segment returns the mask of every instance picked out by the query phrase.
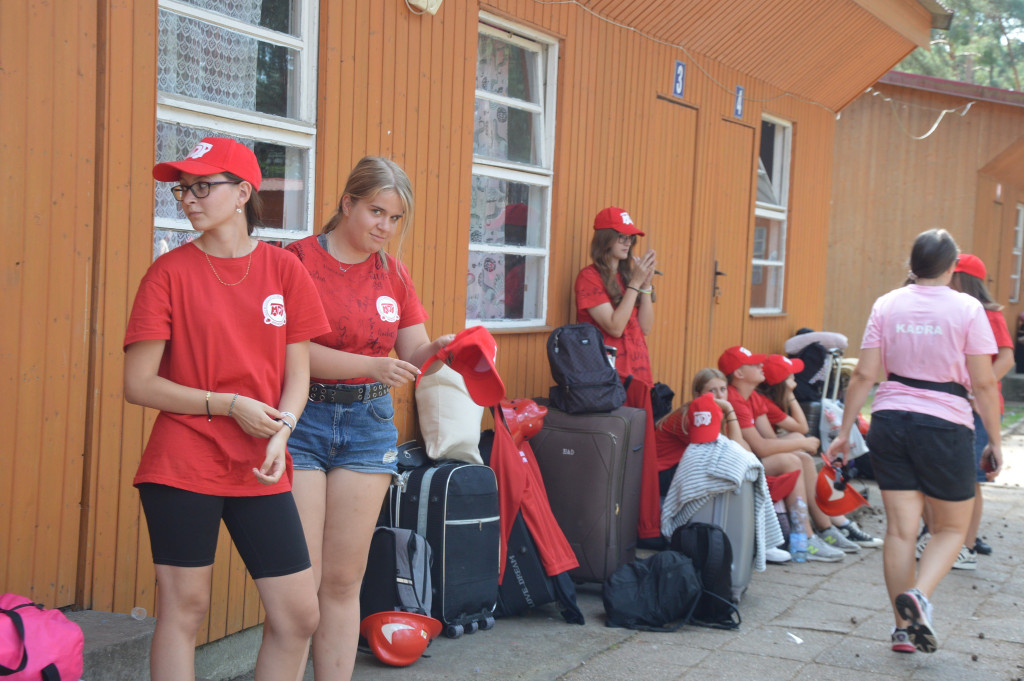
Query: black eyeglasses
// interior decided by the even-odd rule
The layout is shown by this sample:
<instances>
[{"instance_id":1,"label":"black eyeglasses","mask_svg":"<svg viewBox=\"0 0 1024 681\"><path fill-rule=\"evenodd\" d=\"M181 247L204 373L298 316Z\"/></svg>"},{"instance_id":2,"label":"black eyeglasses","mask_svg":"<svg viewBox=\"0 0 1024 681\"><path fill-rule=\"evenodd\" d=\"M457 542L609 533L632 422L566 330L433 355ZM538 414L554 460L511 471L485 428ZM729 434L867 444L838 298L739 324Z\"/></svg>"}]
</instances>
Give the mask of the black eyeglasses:
<instances>
[{"instance_id":1,"label":"black eyeglasses","mask_svg":"<svg viewBox=\"0 0 1024 681\"><path fill-rule=\"evenodd\" d=\"M637 235L630 235L620 234L617 238L618 242L622 244L631 245L635 243L637 239Z\"/></svg>"},{"instance_id":2,"label":"black eyeglasses","mask_svg":"<svg viewBox=\"0 0 1024 681\"><path fill-rule=\"evenodd\" d=\"M208 196L212 186L224 184L240 184L241 181L219 181L215 182L201 181L189 185L181 184L171 187L170 190L177 201L183 201L186 191L191 191L194 197L201 199Z\"/></svg>"}]
</instances>

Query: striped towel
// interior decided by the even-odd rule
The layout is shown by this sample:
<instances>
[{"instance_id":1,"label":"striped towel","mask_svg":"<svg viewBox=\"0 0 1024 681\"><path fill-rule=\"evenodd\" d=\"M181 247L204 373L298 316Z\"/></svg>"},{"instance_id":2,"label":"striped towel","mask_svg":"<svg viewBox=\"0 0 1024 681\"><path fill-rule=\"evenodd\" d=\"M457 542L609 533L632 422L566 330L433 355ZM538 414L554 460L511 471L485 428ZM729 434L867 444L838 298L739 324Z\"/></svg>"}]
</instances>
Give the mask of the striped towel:
<instances>
[{"instance_id":1,"label":"striped towel","mask_svg":"<svg viewBox=\"0 0 1024 681\"><path fill-rule=\"evenodd\" d=\"M744 482L748 480L754 483L755 509L755 532L756 546L754 564L755 570L762 571L766 568L765 551L782 543L784 538L769 494L763 466L755 455L722 434L716 441L709 443L693 443L688 446L678 466L662 506L661 531L663 536L670 538L675 529L687 523L697 512L717 494L737 492Z\"/></svg>"}]
</instances>

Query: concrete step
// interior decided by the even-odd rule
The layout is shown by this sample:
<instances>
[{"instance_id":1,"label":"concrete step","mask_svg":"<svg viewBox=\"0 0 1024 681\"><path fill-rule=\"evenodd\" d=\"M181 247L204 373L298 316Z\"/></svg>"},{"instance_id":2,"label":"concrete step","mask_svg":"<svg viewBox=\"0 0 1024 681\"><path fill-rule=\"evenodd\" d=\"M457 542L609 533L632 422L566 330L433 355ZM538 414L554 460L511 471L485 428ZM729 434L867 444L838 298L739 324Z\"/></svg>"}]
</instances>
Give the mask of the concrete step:
<instances>
[{"instance_id":1,"label":"concrete step","mask_svg":"<svg viewBox=\"0 0 1024 681\"><path fill-rule=\"evenodd\" d=\"M69 619L75 622L82 628L85 640L83 681L136 681L149 678L149 651L156 619L151 617L136 620L131 615L90 610L65 613Z\"/></svg>"},{"instance_id":2,"label":"concrete step","mask_svg":"<svg viewBox=\"0 0 1024 681\"><path fill-rule=\"evenodd\" d=\"M132 615L89 610L65 613L68 617L82 628L85 640L83 681L139 681L149 678L150 648L156 619L150 616L137 621ZM257 626L196 648L196 667L197 681L221 681L234 678L252 670L262 636L262 626Z\"/></svg>"}]
</instances>

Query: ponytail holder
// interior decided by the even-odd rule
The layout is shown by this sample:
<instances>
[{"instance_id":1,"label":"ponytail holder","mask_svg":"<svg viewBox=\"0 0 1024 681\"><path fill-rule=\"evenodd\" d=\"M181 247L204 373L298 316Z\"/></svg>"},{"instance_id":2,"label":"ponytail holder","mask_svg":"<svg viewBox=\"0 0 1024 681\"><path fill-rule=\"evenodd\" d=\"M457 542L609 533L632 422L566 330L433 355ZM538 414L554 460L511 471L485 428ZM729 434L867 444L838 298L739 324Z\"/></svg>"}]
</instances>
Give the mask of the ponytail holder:
<instances>
[{"instance_id":1,"label":"ponytail holder","mask_svg":"<svg viewBox=\"0 0 1024 681\"><path fill-rule=\"evenodd\" d=\"M918 276L912 271L908 271L907 278L908 280L912 281L916 281L918 280Z\"/></svg>"}]
</instances>

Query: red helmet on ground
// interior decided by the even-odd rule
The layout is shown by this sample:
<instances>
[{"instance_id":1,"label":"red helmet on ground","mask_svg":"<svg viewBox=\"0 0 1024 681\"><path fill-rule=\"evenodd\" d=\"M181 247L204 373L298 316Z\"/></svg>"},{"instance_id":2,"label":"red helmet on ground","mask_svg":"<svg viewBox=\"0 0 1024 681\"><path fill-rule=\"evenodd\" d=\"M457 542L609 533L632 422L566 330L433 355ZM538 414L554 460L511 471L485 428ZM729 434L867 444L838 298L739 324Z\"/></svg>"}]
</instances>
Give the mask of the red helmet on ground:
<instances>
[{"instance_id":1,"label":"red helmet on ground","mask_svg":"<svg viewBox=\"0 0 1024 681\"><path fill-rule=\"evenodd\" d=\"M848 482L842 469L826 464L819 473L816 484L815 497L819 508L826 514L830 516L837 516L851 512L857 508L868 503Z\"/></svg>"},{"instance_id":2,"label":"red helmet on ground","mask_svg":"<svg viewBox=\"0 0 1024 681\"><path fill-rule=\"evenodd\" d=\"M442 626L438 620L427 616L409 612L393 611L386 611L372 614L363 619L360 626L360 633L367 641L370 648L379 660L391 666L409 666L420 658L432 639L440 634Z\"/></svg>"}]
</instances>

